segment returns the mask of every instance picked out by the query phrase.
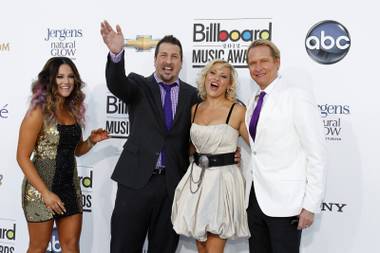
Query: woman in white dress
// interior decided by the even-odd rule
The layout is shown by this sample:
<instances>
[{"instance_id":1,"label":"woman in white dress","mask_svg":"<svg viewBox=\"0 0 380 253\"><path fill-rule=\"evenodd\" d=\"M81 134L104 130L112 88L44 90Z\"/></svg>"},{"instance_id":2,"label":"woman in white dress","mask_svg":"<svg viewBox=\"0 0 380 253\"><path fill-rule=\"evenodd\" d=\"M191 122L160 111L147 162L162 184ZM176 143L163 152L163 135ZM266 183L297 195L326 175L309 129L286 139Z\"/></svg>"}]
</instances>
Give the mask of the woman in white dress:
<instances>
[{"instance_id":1,"label":"woman in white dress","mask_svg":"<svg viewBox=\"0 0 380 253\"><path fill-rule=\"evenodd\" d=\"M232 65L223 60L213 60L202 71L198 83L199 94L204 101L192 107L192 124L190 132L192 142L195 148L194 160L189 167L176 189L172 210L172 221L174 229L177 233L196 239L196 245L199 253L222 253L227 239L246 238L250 236L247 220L247 215L244 206L244 180L239 168L234 161L234 155L237 145L239 134L248 144L248 133L244 123L245 107L236 102L236 91L237 75Z\"/></svg>"}]
</instances>

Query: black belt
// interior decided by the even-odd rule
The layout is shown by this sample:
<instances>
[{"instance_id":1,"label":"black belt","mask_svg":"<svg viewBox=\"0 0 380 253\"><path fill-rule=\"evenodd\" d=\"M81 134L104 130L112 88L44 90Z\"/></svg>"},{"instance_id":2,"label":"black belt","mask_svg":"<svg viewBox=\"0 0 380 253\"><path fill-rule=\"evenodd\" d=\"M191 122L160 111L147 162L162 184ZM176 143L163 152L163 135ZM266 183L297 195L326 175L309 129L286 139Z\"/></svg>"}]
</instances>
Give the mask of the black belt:
<instances>
[{"instance_id":1,"label":"black belt","mask_svg":"<svg viewBox=\"0 0 380 253\"><path fill-rule=\"evenodd\" d=\"M235 164L235 153L228 153L211 155L209 154L204 154L194 153L194 162L199 166L203 168L214 167L229 165Z\"/></svg>"},{"instance_id":2,"label":"black belt","mask_svg":"<svg viewBox=\"0 0 380 253\"><path fill-rule=\"evenodd\" d=\"M158 166L153 170L152 174L155 175L164 175L165 173L165 166Z\"/></svg>"},{"instance_id":3,"label":"black belt","mask_svg":"<svg viewBox=\"0 0 380 253\"><path fill-rule=\"evenodd\" d=\"M191 165L190 178L190 189L191 193L196 193L200 188L206 168L213 167L223 166L227 165L231 165L236 163L234 158L235 154L236 153L228 153L211 155L209 154L204 154L194 153L194 161ZM201 166L201 170L198 180L194 179L193 174L193 164L196 163L200 168ZM194 189L192 188L197 187ZM194 187L192 186L195 185Z\"/></svg>"}]
</instances>

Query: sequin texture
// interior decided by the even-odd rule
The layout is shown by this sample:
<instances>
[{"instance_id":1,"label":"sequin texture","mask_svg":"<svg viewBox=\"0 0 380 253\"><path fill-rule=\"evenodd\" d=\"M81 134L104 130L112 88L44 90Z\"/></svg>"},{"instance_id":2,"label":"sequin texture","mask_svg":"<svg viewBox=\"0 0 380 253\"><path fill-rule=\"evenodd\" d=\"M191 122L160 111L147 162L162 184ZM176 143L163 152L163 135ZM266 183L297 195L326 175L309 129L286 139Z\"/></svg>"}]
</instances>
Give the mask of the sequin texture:
<instances>
[{"instance_id":1,"label":"sequin texture","mask_svg":"<svg viewBox=\"0 0 380 253\"><path fill-rule=\"evenodd\" d=\"M40 176L50 190L59 196L65 206L66 213L62 215L53 214L45 205L42 199L40 192L36 189L24 178L22 189L22 204L25 215L28 222L41 222L56 218L82 213L81 194L80 185L74 153L75 149L81 138L81 129L78 124L70 125L49 125L45 124L37 141L32 160Z\"/></svg>"}]
</instances>

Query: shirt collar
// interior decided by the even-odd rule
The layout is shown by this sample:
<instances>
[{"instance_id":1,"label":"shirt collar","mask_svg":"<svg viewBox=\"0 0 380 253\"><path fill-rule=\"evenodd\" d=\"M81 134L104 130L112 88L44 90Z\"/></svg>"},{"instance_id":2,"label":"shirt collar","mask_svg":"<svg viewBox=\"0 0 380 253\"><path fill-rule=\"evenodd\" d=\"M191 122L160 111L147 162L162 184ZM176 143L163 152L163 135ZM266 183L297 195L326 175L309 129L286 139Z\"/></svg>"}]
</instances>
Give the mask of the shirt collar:
<instances>
[{"instance_id":1,"label":"shirt collar","mask_svg":"<svg viewBox=\"0 0 380 253\"><path fill-rule=\"evenodd\" d=\"M281 77L278 73L278 76L263 90L259 89L257 93L257 97L262 91L266 91L265 92L267 95L271 93L277 84L279 79L281 79Z\"/></svg>"}]
</instances>

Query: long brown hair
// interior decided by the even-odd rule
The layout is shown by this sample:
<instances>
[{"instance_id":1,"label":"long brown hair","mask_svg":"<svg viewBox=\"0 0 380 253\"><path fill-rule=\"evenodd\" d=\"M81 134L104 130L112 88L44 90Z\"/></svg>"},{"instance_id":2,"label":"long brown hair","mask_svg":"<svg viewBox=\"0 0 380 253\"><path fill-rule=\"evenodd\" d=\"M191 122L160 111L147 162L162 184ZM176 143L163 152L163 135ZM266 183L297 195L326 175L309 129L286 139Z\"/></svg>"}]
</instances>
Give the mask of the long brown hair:
<instances>
[{"instance_id":1,"label":"long brown hair","mask_svg":"<svg viewBox=\"0 0 380 253\"><path fill-rule=\"evenodd\" d=\"M73 116L78 123L84 126L84 113L85 115L84 100L85 96L82 90L84 84L76 67L72 60L66 57L51 57L46 63L41 71L38 75L38 79L32 84L32 97L30 106L30 110L34 109L37 105L41 107L45 116L46 121L50 123L55 122L55 112L57 108L58 101L58 95L56 79L60 66L64 64L69 65L73 72L74 76L74 88L70 95L64 99L64 104L65 106Z\"/></svg>"}]
</instances>

